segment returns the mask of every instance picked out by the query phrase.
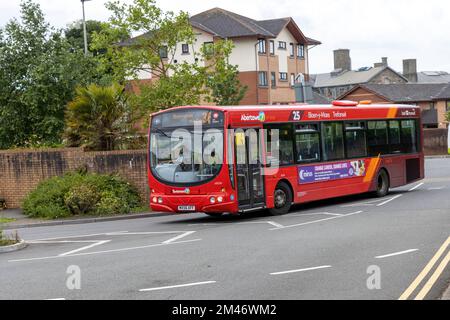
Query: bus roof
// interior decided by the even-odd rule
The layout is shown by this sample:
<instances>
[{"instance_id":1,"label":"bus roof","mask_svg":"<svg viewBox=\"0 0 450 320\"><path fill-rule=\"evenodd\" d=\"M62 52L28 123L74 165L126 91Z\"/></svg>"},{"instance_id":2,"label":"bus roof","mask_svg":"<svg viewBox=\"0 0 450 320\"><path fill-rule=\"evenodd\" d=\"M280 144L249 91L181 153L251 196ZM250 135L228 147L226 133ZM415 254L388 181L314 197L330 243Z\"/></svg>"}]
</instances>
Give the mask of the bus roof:
<instances>
[{"instance_id":1,"label":"bus roof","mask_svg":"<svg viewBox=\"0 0 450 320\"><path fill-rule=\"evenodd\" d=\"M405 105L369 104L358 104L354 102L344 102L340 101L329 105L308 105L304 104L292 105L228 106L188 106L176 107L153 114L152 116L168 112L205 109L220 112L224 112L227 118L227 123L232 126L239 127L248 125L253 126L259 126L263 123L308 122L333 121L381 120L386 119L403 119L420 118L421 113L419 106Z\"/></svg>"},{"instance_id":2,"label":"bus roof","mask_svg":"<svg viewBox=\"0 0 450 320\"><path fill-rule=\"evenodd\" d=\"M327 105L292 104L288 105L254 105L232 106L213 106L209 105L185 106L175 107L154 113L153 115L177 110L190 109L208 109L227 112L228 111L234 112L271 111L288 111L301 110L305 111L322 110L334 110L332 109L340 110L344 109L346 110L350 109L357 110L380 109L390 109L394 108L401 109L401 108L408 109L415 108L420 109L420 106L395 104L359 104L355 106L336 106L331 104Z\"/></svg>"}]
</instances>

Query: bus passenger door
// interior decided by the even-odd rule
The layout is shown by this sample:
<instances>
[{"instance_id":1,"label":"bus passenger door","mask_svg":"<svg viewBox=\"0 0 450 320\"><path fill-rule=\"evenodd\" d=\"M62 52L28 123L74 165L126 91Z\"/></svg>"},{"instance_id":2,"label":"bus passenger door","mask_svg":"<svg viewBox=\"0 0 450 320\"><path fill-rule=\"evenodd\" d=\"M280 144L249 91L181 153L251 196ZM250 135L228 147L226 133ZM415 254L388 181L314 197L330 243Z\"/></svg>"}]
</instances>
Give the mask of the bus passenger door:
<instances>
[{"instance_id":1,"label":"bus passenger door","mask_svg":"<svg viewBox=\"0 0 450 320\"><path fill-rule=\"evenodd\" d=\"M244 211L259 208L263 208L265 204L264 195L264 180L262 174L262 169L260 135L260 129L249 129L247 130L237 130L235 134L235 146L237 182L239 209Z\"/></svg>"}]
</instances>

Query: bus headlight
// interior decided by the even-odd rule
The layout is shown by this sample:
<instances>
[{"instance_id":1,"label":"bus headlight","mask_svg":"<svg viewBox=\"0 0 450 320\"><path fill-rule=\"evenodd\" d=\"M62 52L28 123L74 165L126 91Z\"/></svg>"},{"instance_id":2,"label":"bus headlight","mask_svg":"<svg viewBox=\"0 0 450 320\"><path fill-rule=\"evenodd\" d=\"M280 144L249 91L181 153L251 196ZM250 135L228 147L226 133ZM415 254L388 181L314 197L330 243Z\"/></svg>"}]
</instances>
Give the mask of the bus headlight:
<instances>
[{"instance_id":1,"label":"bus headlight","mask_svg":"<svg viewBox=\"0 0 450 320\"><path fill-rule=\"evenodd\" d=\"M158 201L157 197L153 197L152 201L153 199L153 203L157 203Z\"/></svg>"},{"instance_id":2,"label":"bus headlight","mask_svg":"<svg viewBox=\"0 0 450 320\"><path fill-rule=\"evenodd\" d=\"M213 204L217 201L216 200L215 197L211 197L210 199L210 203Z\"/></svg>"},{"instance_id":3,"label":"bus headlight","mask_svg":"<svg viewBox=\"0 0 450 320\"><path fill-rule=\"evenodd\" d=\"M217 199L218 202L221 203L223 202L223 197L221 196L220 195Z\"/></svg>"},{"instance_id":4,"label":"bus headlight","mask_svg":"<svg viewBox=\"0 0 450 320\"><path fill-rule=\"evenodd\" d=\"M160 196L158 199L158 203L161 204L163 203L163 200Z\"/></svg>"}]
</instances>

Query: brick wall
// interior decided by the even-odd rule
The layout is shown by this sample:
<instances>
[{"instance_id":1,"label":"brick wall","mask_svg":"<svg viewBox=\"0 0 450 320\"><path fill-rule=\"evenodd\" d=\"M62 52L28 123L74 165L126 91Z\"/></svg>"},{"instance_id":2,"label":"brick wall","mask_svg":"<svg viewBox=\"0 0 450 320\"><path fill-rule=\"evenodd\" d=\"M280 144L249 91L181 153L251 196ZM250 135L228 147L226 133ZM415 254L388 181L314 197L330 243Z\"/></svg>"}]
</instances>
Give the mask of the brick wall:
<instances>
[{"instance_id":1,"label":"brick wall","mask_svg":"<svg viewBox=\"0 0 450 320\"><path fill-rule=\"evenodd\" d=\"M84 167L90 172L106 174L111 173L117 173L137 187L142 197L148 202L147 172L146 161L146 150L128 151L96 152L85 152L81 149L75 148L68 148L64 149L32 150L10 150L0 151L0 198L5 198L8 208L19 208L23 199L26 195L36 187L39 182L48 178L56 176L60 176L68 172Z\"/></svg>"}]
</instances>

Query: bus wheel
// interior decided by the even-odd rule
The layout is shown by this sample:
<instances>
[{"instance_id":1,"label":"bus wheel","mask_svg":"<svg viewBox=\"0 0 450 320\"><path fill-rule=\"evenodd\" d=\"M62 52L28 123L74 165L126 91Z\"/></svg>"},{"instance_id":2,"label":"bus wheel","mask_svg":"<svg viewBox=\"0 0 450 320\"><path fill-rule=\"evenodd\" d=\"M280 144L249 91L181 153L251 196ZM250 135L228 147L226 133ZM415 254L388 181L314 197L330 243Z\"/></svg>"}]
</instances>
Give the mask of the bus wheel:
<instances>
[{"instance_id":1,"label":"bus wheel","mask_svg":"<svg viewBox=\"0 0 450 320\"><path fill-rule=\"evenodd\" d=\"M288 213L291 207L293 199L293 196L290 188L286 183L282 182L280 182L277 186L274 193L274 208L273 208L269 210L272 215L283 215Z\"/></svg>"},{"instance_id":2,"label":"bus wheel","mask_svg":"<svg viewBox=\"0 0 450 320\"><path fill-rule=\"evenodd\" d=\"M222 213L204 213L207 215L211 217L215 217L217 218L222 216L224 214Z\"/></svg>"},{"instance_id":3,"label":"bus wheel","mask_svg":"<svg viewBox=\"0 0 450 320\"><path fill-rule=\"evenodd\" d=\"M382 197L386 196L389 192L390 185L388 173L383 169L384 170L381 170L377 178L377 185L376 190L373 194L377 197Z\"/></svg>"}]
</instances>

